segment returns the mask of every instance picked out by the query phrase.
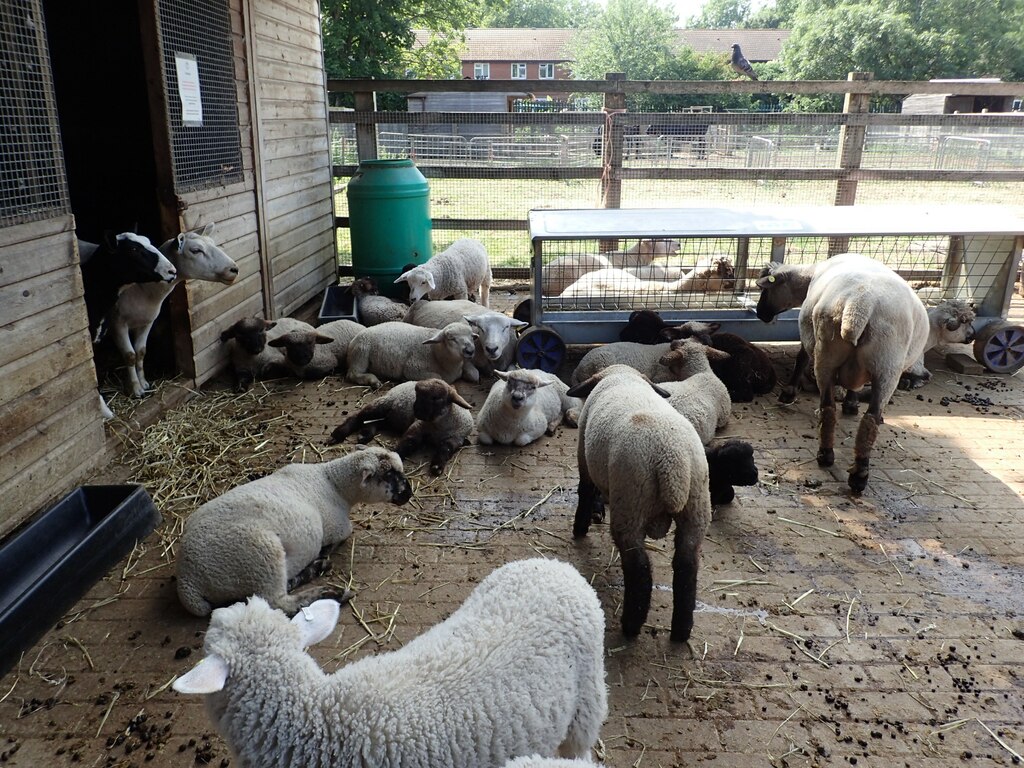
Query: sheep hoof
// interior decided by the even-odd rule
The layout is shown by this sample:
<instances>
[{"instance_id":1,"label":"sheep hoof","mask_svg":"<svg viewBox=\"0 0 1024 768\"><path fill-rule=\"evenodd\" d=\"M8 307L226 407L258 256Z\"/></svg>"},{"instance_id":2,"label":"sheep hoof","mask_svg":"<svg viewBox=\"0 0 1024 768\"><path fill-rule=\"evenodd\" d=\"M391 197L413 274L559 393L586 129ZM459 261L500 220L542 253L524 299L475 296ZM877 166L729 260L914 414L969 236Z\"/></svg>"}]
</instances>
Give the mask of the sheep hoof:
<instances>
[{"instance_id":1,"label":"sheep hoof","mask_svg":"<svg viewBox=\"0 0 1024 768\"><path fill-rule=\"evenodd\" d=\"M855 401L844 400L842 404L842 412L844 415L853 416L858 414L859 410L859 403Z\"/></svg>"},{"instance_id":2,"label":"sheep hoof","mask_svg":"<svg viewBox=\"0 0 1024 768\"><path fill-rule=\"evenodd\" d=\"M783 404L789 404L794 402L796 398L796 391L794 387L787 386L782 389L779 396L778 401Z\"/></svg>"},{"instance_id":3,"label":"sheep hoof","mask_svg":"<svg viewBox=\"0 0 1024 768\"><path fill-rule=\"evenodd\" d=\"M831 467L834 463L835 458L833 450L829 449L830 450L823 450L818 452L817 457L817 462L820 467Z\"/></svg>"},{"instance_id":4,"label":"sheep hoof","mask_svg":"<svg viewBox=\"0 0 1024 768\"><path fill-rule=\"evenodd\" d=\"M344 604L351 600L356 595L353 591L343 587L340 591L333 591L327 592L324 596L330 599L333 599L342 604Z\"/></svg>"},{"instance_id":5,"label":"sheep hoof","mask_svg":"<svg viewBox=\"0 0 1024 768\"><path fill-rule=\"evenodd\" d=\"M858 459L849 470L848 485L855 494L859 494L863 492L867 485L869 474L868 459Z\"/></svg>"}]
</instances>

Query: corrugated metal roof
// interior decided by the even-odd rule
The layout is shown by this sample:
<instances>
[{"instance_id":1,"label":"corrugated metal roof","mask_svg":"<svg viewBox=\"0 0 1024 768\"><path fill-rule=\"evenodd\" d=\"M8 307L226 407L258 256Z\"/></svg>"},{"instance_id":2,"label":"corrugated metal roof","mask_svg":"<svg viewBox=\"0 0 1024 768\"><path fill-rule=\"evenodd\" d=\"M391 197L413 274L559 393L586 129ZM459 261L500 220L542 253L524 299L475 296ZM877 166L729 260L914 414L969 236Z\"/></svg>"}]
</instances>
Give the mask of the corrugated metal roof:
<instances>
[{"instance_id":1,"label":"corrugated metal roof","mask_svg":"<svg viewBox=\"0 0 1024 768\"><path fill-rule=\"evenodd\" d=\"M505 61L518 62L558 62L570 60L567 45L578 30L565 28L489 28L465 30L465 47L460 58L465 62ZM761 62L777 59L783 44L790 34L790 30L764 29L735 29L718 30L696 29L675 30L681 44L689 45L699 52L718 52L724 55L730 54L732 43L739 43L748 61ZM429 41L430 33L425 30L415 30L417 48Z\"/></svg>"}]
</instances>

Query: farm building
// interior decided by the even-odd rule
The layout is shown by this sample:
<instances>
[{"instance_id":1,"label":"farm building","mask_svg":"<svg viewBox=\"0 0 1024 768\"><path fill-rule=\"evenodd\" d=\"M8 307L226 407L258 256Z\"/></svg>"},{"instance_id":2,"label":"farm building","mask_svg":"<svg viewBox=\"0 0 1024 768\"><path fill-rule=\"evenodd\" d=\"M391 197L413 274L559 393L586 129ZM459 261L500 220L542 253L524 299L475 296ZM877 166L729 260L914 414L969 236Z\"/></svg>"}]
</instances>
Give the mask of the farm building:
<instances>
[{"instance_id":1,"label":"farm building","mask_svg":"<svg viewBox=\"0 0 1024 768\"><path fill-rule=\"evenodd\" d=\"M105 440L97 388L97 364L90 339L76 237L95 242L107 231L137 230L159 244L187 228L216 224L215 240L238 265L238 275L229 286L210 282L179 284L149 340L152 368L180 376L187 386L203 384L220 370L225 359L217 336L225 323L250 314L286 315L316 296L336 276L324 75L317 3L304 0L115 0L99 3L62 3L55 0L13 0L0 6L0 104L4 113L0 180L0 449L5 457L0 470L0 536L6 533L105 461Z\"/></svg>"},{"instance_id":2,"label":"farm building","mask_svg":"<svg viewBox=\"0 0 1024 768\"><path fill-rule=\"evenodd\" d=\"M998 83L1002 81L998 78L981 78L977 79L934 80L930 82L950 83L950 93L940 93L912 94L903 99L901 111L905 114L940 114L996 112L1011 112L1015 99L1008 95L977 95L971 91L971 83Z\"/></svg>"}]
</instances>

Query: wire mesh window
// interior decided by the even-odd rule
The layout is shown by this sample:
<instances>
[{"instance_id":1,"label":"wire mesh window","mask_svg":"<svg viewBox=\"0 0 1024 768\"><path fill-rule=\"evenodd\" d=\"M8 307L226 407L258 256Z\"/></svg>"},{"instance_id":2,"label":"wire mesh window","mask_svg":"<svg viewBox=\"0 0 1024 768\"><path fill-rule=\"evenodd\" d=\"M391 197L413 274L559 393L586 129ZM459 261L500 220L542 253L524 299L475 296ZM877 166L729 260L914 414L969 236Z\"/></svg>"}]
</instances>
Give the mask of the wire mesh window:
<instances>
[{"instance_id":1,"label":"wire mesh window","mask_svg":"<svg viewBox=\"0 0 1024 768\"><path fill-rule=\"evenodd\" d=\"M232 51L232 35L227 0L158 0L165 86L167 95L175 189L181 192L234 182L242 178L241 154L236 91Z\"/></svg>"},{"instance_id":2,"label":"wire mesh window","mask_svg":"<svg viewBox=\"0 0 1024 768\"><path fill-rule=\"evenodd\" d=\"M43 219L69 211L69 206L50 66L47 49L43 14L38 0L6 0L0 7L0 223L11 224Z\"/></svg>"}]
</instances>

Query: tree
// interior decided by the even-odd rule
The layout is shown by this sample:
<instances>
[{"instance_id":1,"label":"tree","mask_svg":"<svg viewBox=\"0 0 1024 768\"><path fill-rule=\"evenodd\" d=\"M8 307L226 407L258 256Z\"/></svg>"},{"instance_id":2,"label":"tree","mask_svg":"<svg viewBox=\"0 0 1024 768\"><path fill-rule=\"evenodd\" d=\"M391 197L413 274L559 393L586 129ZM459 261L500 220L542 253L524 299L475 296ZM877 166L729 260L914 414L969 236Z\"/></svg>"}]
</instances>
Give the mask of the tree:
<instances>
[{"instance_id":1,"label":"tree","mask_svg":"<svg viewBox=\"0 0 1024 768\"><path fill-rule=\"evenodd\" d=\"M743 26L752 29L780 29L791 28L800 0L776 0L751 13L747 18Z\"/></svg>"},{"instance_id":2,"label":"tree","mask_svg":"<svg viewBox=\"0 0 1024 768\"><path fill-rule=\"evenodd\" d=\"M577 28L585 26L589 20L600 13L600 5L592 0L496 0L485 8L480 26L498 28Z\"/></svg>"},{"instance_id":3,"label":"tree","mask_svg":"<svg viewBox=\"0 0 1024 768\"><path fill-rule=\"evenodd\" d=\"M745 22L751 11L751 5L749 0L706 0L699 15L690 18L686 25L691 28L716 29L736 28L745 26Z\"/></svg>"},{"instance_id":4,"label":"tree","mask_svg":"<svg viewBox=\"0 0 1024 768\"><path fill-rule=\"evenodd\" d=\"M571 45L572 61L570 68L576 79L602 79L607 72L624 72L629 79L663 79L674 56L675 37L673 29L678 17L651 0L609 0L606 10L596 16L592 24L577 34Z\"/></svg>"}]
</instances>

